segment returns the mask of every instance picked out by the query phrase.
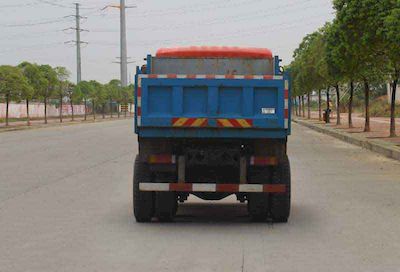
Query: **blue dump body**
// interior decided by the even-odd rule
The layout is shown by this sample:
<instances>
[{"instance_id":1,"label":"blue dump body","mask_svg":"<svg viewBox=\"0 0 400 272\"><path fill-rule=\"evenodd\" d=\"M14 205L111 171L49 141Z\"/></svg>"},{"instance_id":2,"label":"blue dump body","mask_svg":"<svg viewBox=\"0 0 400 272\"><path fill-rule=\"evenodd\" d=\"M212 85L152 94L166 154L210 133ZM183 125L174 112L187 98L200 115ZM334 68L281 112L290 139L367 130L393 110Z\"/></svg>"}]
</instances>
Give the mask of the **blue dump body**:
<instances>
[{"instance_id":1,"label":"blue dump body","mask_svg":"<svg viewBox=\"0 0 400 272\"><path fill-rule=\"evenodd\" d=\"M201 75L167 74L162 75L150 73L146 74L137 69L135 92L136 109L135 118L135 131L140 137L199 138L286 138L290 133L290 100L289 75L274 68L273 75ZM148 56L147 71L151 71L151 56ZM279 58L275 57L275 66L279 68Z\"/></svg>"}]
</instances>

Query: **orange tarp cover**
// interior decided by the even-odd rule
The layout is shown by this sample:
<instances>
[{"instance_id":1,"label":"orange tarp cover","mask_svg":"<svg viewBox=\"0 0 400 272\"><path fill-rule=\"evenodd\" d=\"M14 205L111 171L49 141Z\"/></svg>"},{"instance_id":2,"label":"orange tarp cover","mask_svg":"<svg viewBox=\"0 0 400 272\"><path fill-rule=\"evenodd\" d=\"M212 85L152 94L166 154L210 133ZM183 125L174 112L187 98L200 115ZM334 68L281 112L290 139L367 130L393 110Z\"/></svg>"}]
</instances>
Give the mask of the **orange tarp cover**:
<instances>
[{"instance_id":1,"label":"orange tarp cover","mask_svg":"<svg viewBox=\"0 0 400 272\"><path fill-rule=\"evenodd\" d=\"M206 46L194 46L190 47L163 48L161 48L156 52L156 57L163 58L240 58L257 59L261 58L272 59L272 54L271 50L264 48L257 48L235 47L228 47Z\"/></svg>"}]
</instances>

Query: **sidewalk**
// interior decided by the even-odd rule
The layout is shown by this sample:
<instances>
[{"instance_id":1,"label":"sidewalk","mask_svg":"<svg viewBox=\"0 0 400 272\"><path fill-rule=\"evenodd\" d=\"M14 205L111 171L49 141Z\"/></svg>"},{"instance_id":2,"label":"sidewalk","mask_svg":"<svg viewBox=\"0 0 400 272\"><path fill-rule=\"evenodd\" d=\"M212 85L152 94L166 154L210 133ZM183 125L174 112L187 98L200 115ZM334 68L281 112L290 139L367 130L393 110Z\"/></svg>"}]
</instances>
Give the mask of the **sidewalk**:
<instances>
[{"instance_id":1,"label":"sidewalk","mask_svg":"<svg viewBox=\"0 0 400 272\"><path fill-rule=\"evenodd\" d=\"M94 121L93 115L87 115L87 120L85 121L83 116L75 116L73 122L70 116L63 117L63 121L61 124L58 117L54 117L48 118L48 124L44 124L44 119L35 120L31 120L31 125L29 126L27 125L27 121L18 121L10 122L8 127L4 123L0 123L0 133L2 132L19 130L39 128L59 126L65 125L69 125L87 123L100 122L104 121L121 120L125 119L123 112L118 119L118 114L113 114L112 119L110 115L106 115L104 120L102 114L96 115L96 119ZM128 112L126 119L127 118L133 118L133 114L131 117Z\"/></svg>"},{"instance_id":2,"label":"sidewalk","mask_svg":"<svg viewBox=\"0 0 400 272\"><path fill-rule=\"evenodd\" d=\"M325 125L333 128L339 129L345 132L357 134L363 137L370 139L377 139L388 142L393 143L400 146L400 120L398 117L396 120L396 132L398 137L393 138L389 138L390 118L382 117L371 117L370 122L371 132L367 133L363 132L364 128L365 118L361 117L359 113L354 113L352 118L354 128L350 129L348 127L348 113L341 113L341 125L337 126L336 123L336 113L332 112L331 117L331 124ZM318 122L318 112L311 112L311 119L320 123L325 124L324 122Z\"/></svg>"},{"instance_id":3,"label":"sidewalk","mask_svg":"<svg viewBox=\"0 0 400 272\"><path fill-rule=\"evenodd\" d=\"M346 113L341 114L341 125L336 125L336 114L331 114L331 124L325 124L325 122L318 120L318 112L311 112L311 119L294 116L294 121L300 124L323 133L333 136L347 142L358 145L388 157L400 160L400 120L396 120L396 132L398 136L393 138L388 137L389 135L389 131L390 119L382 117L371 117L370 124L371 128L371 132L363 132L365 119L355 112L353 118L353 124L354 128L348 129L348 114Z\"/></svg>"}]
</instances>

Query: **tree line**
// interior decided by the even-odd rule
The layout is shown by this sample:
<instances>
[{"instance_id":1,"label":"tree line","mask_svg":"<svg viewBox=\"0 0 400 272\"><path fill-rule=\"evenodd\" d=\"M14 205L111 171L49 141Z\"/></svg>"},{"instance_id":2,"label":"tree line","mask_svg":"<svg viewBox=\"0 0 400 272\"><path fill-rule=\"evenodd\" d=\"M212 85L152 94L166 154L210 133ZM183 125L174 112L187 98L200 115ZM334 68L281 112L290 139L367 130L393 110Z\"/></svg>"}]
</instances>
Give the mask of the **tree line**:
<instances>
[{"instance_id":1,"label":"tree line","mask_svg":"<svg viewBox=\"0 0 400 272\"><path fill-rule=\"evenodd\" d=\"M74 120L74 105L79 104L84 104L85 108L85 112L84 119L87 119L88 106L91 105L93 117L96 120L96 111L100 108L104 119L105 117L107 104L109 113L113 118L113 105L117 105L117 114L120 118L120 113L119 109L120 105L128 105L132 106L133 100L133 85L125 88L121 87L120 81L115 79L106 84L102 84L94 80L88 81L82 81L76 85L69 81L70 73L65 67L52 67L49 65L39 65L34 63L24 62L16 66L12 66L6 65L0 66L0 96L6 104L6 126L9 126L9 106L10 102L24 102L26 106L27 124L30 125L29 108L30 102L37 101L44 103L44 123L47 124L47 108L50 100L58 100L60 111L60 122L64 121L62 111L64 101L69 102L72 112L71 120Z\"/></svg>"},{"instance_id":2,"label":"tree line","mask_svg":"<svg viewBox=\"0 0 400 272\"><path fill-rule=\"evenodd\" d=\"M325 24L322 28L306 36L294 53L294 60L290 65L293 81L293 100L302 110L304 115L305 97L308 101L308 117L310 117L310 93L318 92L319 116L322 120L321 97L321 91L326 91L327 111L330 111L330 92L334 91L336 94L337 124L340 124L341 97L344 90L348 91L348 101L346 106L348 110L348 127L353 127L352 117L354 92L356 87L361 86L364 94L364 113L365 119L364 132L370 131L370 116L369 111L370 95L373 90L372 85L390 81L392 92L390 110L390 137L396 136L395 127L396 87L399 83L400 73L400 0L334 0L333 5L336 15L333 21Z\"/></svg>"}]
</instances>

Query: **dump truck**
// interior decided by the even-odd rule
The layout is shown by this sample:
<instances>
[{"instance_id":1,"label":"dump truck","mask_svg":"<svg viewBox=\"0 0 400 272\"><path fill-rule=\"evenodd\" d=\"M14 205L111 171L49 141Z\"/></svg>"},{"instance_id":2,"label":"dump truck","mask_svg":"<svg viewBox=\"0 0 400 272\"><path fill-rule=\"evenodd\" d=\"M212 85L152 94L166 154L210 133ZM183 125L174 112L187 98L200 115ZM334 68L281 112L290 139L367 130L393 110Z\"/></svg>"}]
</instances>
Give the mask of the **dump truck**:
<instances>
[{"instance_id":1,"label":"dump truck","mask_svg":"<svg viewBox=\"0 0 400 272\"><path fill-rule=\"evenodd\" d=\"M234 194L240 203L247 203L249 218L256 221L287 222L290 213L291 187L290 165L287 153L287 140L291 130L290 75L280 65L281 59L266 48L213 47L160 48L155 56L149 55L145 58L146 64L136 69L135 83L135 132L138 136L139 151L134 163L133 194L133 211L137 222L148 222L154 219L161 221L172 221L176 215L179 203L185 202L191 194L203 200L220 200Z\"/></svg>"}]
</instances>

